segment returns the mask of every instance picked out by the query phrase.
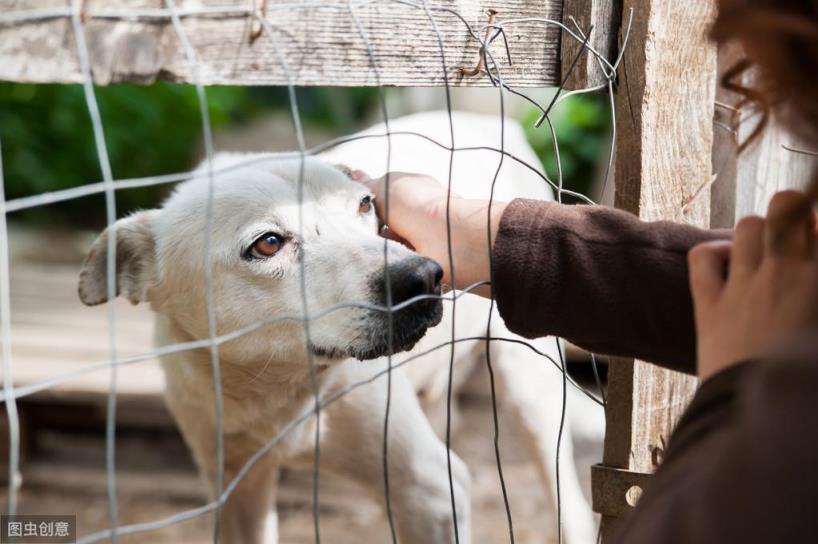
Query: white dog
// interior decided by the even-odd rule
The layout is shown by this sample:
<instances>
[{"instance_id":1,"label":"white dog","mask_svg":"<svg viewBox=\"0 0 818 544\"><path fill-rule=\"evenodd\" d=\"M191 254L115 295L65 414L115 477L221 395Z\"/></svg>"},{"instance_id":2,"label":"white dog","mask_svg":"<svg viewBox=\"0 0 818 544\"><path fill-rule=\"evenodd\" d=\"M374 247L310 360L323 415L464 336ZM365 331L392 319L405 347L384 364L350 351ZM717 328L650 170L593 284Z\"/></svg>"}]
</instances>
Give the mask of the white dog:
<instances>
[{"instance_id":1,"label":"white dog","mask_svg":"<svg viewBox=\"0 0 818 544\"><path fill-rule=\"evenodd\" d=\"M212 229L206 237L209 178L206 165L178 188L161 209L139 212L116 223L117 292L134 303L147 302L156 313L156 342L165 346L209 337L205 254L211 266L216 333L221 335L267 321L271 322L219 345L225 446L225 485L231 481L253 455L298 416L308 413L314 403L309 368L314 362L321 398L329 397L384 370L384 356L414 349L393 359L396 364L421 351L445 346L393 372L389 448L391 503L399 538L404 544L454 542L454 532L445 448L424 414L414 392L422 390L429 404L445 395L452 302L439 302L441 267L397 243L379 237L370 193L326 161L336 160L376 175L385 169L383 139L369 139L342 145L322 159L258 155L218 155L213 165ZM378 380L338 398L320 412L321 471L357 480L383 502L382 448L385 380ZM547 361L521 345L492 342L492 356L504 397L518 417L552 496L562 377ZM238 484L224 506L222 534L225 543L268 543L277 541L276 490L280 466L312 464L315 417L289 430ZM210 350L196 349L163 356L168 405L212 490L216 490L215 401ZM572 463L565 462L561 477L565 535L572 543L593 541L593 521ZM465 196L486 196L499 155L482 150L455 164L455 191ZM80 276L79 297L88 305L106 302L107 230L92 247ZM393 140L392 168L425 172L446 181L449 153L438 148L423 155ZM517 196L549 198L540 178L507 161L497 187L498 200ZM458 299L457 337L485 337L489 301L467 294ZM453 478L460 542L470 542L469 470L452 454ZM456 115L456 137L489 144L499 119ZM441 113L393 121L392 130L417 130L446 143L447 123ZM458 383L484 349L478 340L455 344ZM386 244L393 305L415 298L415 302L394 313L391 343L387 314L374 307L386 305L384 250ZM506 149L529 162L535 161L517 126L507 120ZM491 336L515 338L494 315ZM536 346L556 357L557 345L539 340ZM568 433L561 452L565 461L572 458ZM314 319L303 322L304 304Z\"/></svg>"}]
</instances>

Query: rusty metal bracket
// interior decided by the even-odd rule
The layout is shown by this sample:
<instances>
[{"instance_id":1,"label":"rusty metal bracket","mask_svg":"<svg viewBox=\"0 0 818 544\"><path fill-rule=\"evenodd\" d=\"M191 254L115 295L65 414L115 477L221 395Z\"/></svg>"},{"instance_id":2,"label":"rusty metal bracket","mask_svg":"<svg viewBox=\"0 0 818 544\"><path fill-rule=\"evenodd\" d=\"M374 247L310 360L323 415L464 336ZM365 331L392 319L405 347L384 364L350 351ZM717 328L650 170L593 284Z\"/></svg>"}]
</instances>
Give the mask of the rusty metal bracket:
<instances>
[{"instance_id":1,"label":"rusty metal bracket","mask_svg":"<svg viewBox=\"0 0 818 544\"><path fill-rule=\"evenodd\" d=\"M600 464L591 466L592 498L594 511L605 516L620 517L629 511L635 504L641 494L642 490L653 474L632 471Z\"/></svg>"}]
</instances>

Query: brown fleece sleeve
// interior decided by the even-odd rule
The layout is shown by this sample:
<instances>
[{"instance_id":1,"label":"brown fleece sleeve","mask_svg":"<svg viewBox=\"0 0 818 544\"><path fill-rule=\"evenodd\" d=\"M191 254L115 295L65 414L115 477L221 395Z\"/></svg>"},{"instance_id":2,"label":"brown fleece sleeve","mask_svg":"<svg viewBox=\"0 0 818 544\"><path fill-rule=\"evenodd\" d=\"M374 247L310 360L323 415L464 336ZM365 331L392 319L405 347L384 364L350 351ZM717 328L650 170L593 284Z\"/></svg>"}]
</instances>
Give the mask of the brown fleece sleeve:
<instances>
[{"instance_id":1,"label":"brown fleece sleeve","mask_svg":"<svg viewBox=\"0 0 818 544\"><path fill-rule=\"evenodd\" d=\"M644 222L626 212L599 206L570 205L519 199L510 203L503 214L494 246L493 281L498 310L511 331L529 338L555 334L595 353L634 357L688 373L695 373L695 339L686 258L689 249L700 242L728 238L731 231L710 231L668 222Z\"/></svg>"},{"instance_id":2,"label":"brown fleece sleeve","mask_svg":"<svg viewBox=\"0 0 818 544\"><path fill-rule=\"evenodd\" d=\"M742 363L722 371L703 384L670 439L663 463L649 482L636 507L624 520L612 542L625 544L682 543L713 544L731 542L754 544L780 542L795 543L815 541L815 521L818 517L818 470L815 463L815 452L818 447L818 427L811 417L818 409L818 364L818 331L813 331L801 340L803 349L773 356L763 361Z\"/></svg>"}]
</instances>

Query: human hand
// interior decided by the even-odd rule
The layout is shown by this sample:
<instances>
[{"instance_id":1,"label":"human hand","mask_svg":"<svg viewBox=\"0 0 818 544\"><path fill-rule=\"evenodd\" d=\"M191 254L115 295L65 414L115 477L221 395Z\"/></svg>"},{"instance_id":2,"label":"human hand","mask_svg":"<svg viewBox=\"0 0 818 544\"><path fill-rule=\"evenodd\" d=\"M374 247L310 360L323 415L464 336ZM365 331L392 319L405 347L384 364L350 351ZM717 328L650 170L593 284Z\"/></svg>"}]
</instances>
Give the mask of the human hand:
<instances>
[{"instance_id":1,"label":"human hand","mask_svg":"<svg viewBox=\"0 0 818 544\"><path fill-rule=\"evenodd\" d=\"M710 242L694 247L688 257L697 339L698 376L703 380L736 363L766 355L771 350L792 338L806 326L818 320L818 261L816 254L815 214L802 192L787 191L776 194L770 202L767 218L747 217L737 223L732 242Z\"/></svg>"},{"instance_id":2,"label":"human hand","mask_svg":"<svg viewBox=\"0 0 818 544\"><path fill-rule=\"evenodd\" d=\"M424 175L398 172L389 172L388 218L389 236L406 243L419 253L435 260L444 268L443 282L451 286L461 289L479 282L491 280L488 229L488 201L465 199L453 193L449 200L446 188L435 179ZM381 221L385 222L387 214L386 176L376 179L366 179L364 174L353 174L353 178L366 183L375 195L376 210ZM491 207L492 244L506 203L494 202ZM490 291L484 288L474 291L480 294L486 294ZM451 233L451 260L449 253L449 229ZM454 275L450 270L454 264ZM447 221L447 203L449 212Z\"/></svg>"}]
</instances>

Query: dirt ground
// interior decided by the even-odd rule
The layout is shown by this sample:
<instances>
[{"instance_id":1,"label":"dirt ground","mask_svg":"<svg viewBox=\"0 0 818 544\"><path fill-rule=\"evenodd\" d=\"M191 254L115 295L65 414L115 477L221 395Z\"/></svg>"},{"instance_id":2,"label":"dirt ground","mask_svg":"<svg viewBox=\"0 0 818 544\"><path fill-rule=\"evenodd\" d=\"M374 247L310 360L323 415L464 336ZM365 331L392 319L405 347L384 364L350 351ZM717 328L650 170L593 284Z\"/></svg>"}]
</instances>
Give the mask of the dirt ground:
<instances>
[{"instance_id":1,"label":"dirt ground","mask_svg":"<svg viewBox=\"0 0 818 544\"><path fill-rule=\"evenodd\" d=\"M20 513L77 514L79 536L109 527L104 466L104 439L100 433L71 434L49 431L38 436L34 454L24 467ZM152 521L207 503L205 493L183 443L175 431L120 431L117 444L117 479L120 525ZM491 408L486 397L467 397L462 401L459 425L453 439L455 449L470 467L473 480L473 541L479 543L507 542L508 532L491 441ZM505 476L510 496L516 541L522 544L556 542L555 522L532 464L517 436L510 417L503 417L502 450ZM327 477L321 479L320 514L322 541L335 544L388 542L388 530L381 507L351 483ZM314 542L309 474L290 472L284 474L278 500L281 542L297 544ZM208 514L164 529L122 538L122 542L191 544L211 541L213 519ZM579 445L581 473L586 480L596 447Z\"/></svg>"}]
</instances>

